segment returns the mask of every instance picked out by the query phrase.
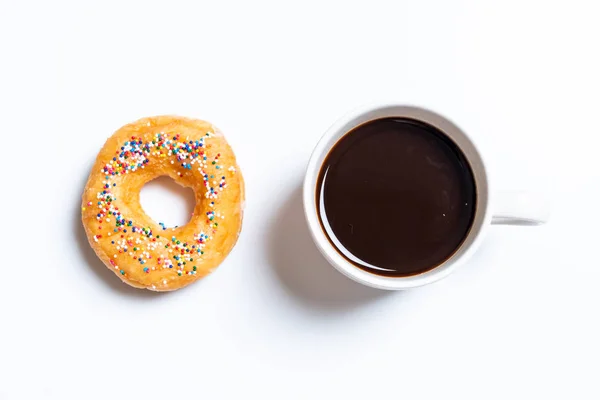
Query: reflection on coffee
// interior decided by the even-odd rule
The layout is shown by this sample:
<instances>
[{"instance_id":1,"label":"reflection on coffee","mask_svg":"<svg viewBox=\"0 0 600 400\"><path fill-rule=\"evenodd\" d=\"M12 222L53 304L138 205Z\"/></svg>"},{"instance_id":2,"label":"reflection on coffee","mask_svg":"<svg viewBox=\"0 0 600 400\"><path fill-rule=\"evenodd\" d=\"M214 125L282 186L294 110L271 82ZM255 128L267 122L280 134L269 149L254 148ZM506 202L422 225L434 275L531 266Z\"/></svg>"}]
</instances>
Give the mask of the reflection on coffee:
<instances>
[{"instance_id":1,"label":"reflection on coffee","mask_svg":"<svg viewBox=\"0 0 600 400\"><path fill-rule=\"evenodd\" d=\"M425 272L440 265L458 249L467 235L474 219L476 203L476 189L472 171L463 153L442 131L424 122L405 118L385 118L365 123L344 135L329 152L321 168L317 183L316 197L319 219L327 237L342 256L355 265L371 273L388 276L407 276Z\"/></svg>"}]
</instances>

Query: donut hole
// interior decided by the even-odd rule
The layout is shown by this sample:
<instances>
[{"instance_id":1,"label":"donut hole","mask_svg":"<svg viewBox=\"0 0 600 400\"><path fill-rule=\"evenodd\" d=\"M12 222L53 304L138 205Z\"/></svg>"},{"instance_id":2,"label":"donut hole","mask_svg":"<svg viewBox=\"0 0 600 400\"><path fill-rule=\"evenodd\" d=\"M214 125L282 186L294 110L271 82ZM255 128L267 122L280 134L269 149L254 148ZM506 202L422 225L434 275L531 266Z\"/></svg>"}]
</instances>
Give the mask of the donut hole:
<instances>
[{"instance_id":1,"label":"donut hole","mask_svg":"<svg viewBox=\"0 0 600 400\"><path fill-rule=\"evenodd\" d=\"M161 176L145 184L140 193L140 203L145 213L158 223L167 228L183 226L190 221L195 205L195 198L193 190L188 187L184 187L180 185L169 176Z\"/></svg>"}]
</instances>

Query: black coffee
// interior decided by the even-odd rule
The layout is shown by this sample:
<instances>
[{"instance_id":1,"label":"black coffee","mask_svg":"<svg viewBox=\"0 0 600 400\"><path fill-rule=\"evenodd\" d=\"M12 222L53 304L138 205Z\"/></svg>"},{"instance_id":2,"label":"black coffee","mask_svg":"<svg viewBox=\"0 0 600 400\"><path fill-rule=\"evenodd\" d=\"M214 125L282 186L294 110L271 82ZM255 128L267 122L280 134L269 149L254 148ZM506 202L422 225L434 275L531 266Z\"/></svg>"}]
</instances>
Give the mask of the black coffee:
<instances>
[{"instance_id":1,"label":"black coffee","mask_svg":"<svg viewBox=\"0 0 600 400\"><path fill-rule=\"evenodd\" d=\"M348 261L369 272L387 276L404 276L422 273L440 265L456 251L467 235L475 215L476 189L471 168L459 148L440 130L420 121L402 118L384 118L366 123L350 131L335 144L322 165L317 184L317 207L321 224L330 241Z\"/></svg>"}]
</instances>

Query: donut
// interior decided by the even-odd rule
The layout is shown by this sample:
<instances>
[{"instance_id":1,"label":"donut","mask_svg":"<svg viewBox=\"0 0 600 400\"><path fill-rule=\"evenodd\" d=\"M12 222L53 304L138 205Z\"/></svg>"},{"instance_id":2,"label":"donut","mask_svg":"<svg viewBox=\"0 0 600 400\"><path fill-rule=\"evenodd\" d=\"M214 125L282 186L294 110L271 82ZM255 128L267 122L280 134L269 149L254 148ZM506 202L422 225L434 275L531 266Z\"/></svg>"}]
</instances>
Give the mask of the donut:
<instances>
[{"instance_id":1,"label":"donut","mask_svg":"<svg viewBox=\"0 0 600 400\"><path fill-rule=\"evenodd\" d=\"M83 193L81 211L83 224L89 243L103 263L123 281L131 286L156 291L169 291L181 288L204 277L220 265L235 245L242 225L244 194L244 182L233 152L220 131L210 123L200 120L171 116L156 116L142 119L122 127L111 136L99 152ZM140 191L146 183L160 176L169 176L179 184L193 189L196 203L191 219L184 227L167 228L162 222L156 222L145 213L140 204Z\"/></svg>"}]
</instances>

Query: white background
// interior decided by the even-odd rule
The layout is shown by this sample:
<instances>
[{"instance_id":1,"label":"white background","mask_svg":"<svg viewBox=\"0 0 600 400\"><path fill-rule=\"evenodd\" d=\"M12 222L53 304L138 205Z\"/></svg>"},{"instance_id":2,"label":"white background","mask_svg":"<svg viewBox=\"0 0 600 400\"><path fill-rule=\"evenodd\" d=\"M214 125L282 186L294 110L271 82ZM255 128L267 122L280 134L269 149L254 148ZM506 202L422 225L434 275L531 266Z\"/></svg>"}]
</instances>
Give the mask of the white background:
<instances>
[{"instance_id":1,"label":"white background","mask_svg":"<svg viewBox=\"0 0 600 400\"><path fill-rule=\"evenodd\" d=\"M0 399L235 398L288 399L417 398L599 398L600 345L599 308L600 251L599 63L600 16L595 1L510 0L500 1L268 1L112 2L0 0L0 128L2 165L0 291ZM357 285L339 274L321 258L308 236L301 211L299 187L310 152L323 131L349 108L380 99L393 99L424 105L451 117L481 143L499 188L540 190L555 204L551 222L543 227L494 227L476 256L447 280L415 291L387 293ZM223 129L236 152L247 182L247 211L239 244L214 275L185 289L169 294L156 294L128 288L103 266L88 247L80 225L80 196L94 158L107 137L122 125L144 116L171 113L207 119ZM173 222L184 217L185 204L173 211L164 186L143 193L150 214Z\"/></svg>"}]
</instances>

